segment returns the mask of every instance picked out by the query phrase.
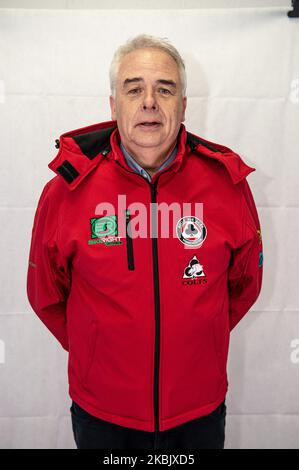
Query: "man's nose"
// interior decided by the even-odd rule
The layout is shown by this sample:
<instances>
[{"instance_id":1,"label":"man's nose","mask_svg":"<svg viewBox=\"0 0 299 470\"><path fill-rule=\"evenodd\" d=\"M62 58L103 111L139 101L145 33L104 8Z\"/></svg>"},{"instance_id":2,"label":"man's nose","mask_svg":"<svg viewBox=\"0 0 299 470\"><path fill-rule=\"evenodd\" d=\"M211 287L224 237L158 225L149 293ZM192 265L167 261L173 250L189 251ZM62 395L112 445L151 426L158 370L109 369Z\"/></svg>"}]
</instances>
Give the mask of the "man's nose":
<instances>
[{"instance_id":1,"label":"man's nose","mask_svg":"<svg viewBox=\"0 0 299 470\"><path fill-rule=\"evenodd\" d=\"M148 91L144 94L143 105L143 109L157 109L158 107L154 91Z\"/></svg>"}]
</instances>

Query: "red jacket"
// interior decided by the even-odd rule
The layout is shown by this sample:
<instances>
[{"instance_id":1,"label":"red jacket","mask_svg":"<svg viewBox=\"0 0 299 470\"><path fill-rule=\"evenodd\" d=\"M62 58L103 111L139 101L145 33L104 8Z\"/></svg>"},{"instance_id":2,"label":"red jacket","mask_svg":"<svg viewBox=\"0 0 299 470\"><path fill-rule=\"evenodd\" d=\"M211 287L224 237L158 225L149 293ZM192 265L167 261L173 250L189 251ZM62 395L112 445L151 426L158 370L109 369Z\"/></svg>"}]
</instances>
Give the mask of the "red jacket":
<instances>
[{"instance_id":1,"label":"red jacket","mask_svg":"<svg viewBox=\"0 0 299 470\"><path fill-rule=\"evenodd\" d=\"M226 367L230 332L255 302L261 289L263 266L262 239L257 211L246 177L253 170L239 156L227 147L208 141L188 132L182 123L178 137L178 149L174 161L153 176L151 183L129 167L119 146L120 138L116 121L108 121L65 133L57 140L58 154L48 165L56 174L45 186L40 197L34 220L28 265L27 292L31 307L68 353L69 396L89 413L104 420L126 427L147 431L163 431L212 412L225 398L228 386ZM173 214L174 233L167 237L161 235L159 212L154 202L172 204L181 208L183 203L191 203L191 209L182 215ZM148 227L158 214L157 235L132 237L135 213L130 205L135 202L144 203ZM100 202L109 203L106 213L98 213ZM123 208L118 207L118 194L126 198ZM201 216L195 211L195 203L203 203Z\"/></svg>"}]
</instances>

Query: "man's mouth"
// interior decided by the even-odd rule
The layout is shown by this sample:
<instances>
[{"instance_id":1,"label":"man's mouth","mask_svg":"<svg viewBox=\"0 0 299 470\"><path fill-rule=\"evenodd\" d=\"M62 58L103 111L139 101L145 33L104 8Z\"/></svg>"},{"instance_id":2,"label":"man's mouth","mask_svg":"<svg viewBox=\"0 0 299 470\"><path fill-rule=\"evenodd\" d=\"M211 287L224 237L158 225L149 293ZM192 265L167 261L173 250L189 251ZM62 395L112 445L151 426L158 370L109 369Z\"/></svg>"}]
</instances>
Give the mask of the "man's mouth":
<instances>
[{"instance_id":1,"label":"man's mouth","mask_svg":"<svg viewBox=\"0 0 299 470\"><path fill-rule=\"evenodd\" d=\"M138 127L145 128L156 128L160 126L161 124L160 122L156 121L150 121L152 122L144 121L146 122L142 122L138 124Z\"/></svg>"}]
</instances>

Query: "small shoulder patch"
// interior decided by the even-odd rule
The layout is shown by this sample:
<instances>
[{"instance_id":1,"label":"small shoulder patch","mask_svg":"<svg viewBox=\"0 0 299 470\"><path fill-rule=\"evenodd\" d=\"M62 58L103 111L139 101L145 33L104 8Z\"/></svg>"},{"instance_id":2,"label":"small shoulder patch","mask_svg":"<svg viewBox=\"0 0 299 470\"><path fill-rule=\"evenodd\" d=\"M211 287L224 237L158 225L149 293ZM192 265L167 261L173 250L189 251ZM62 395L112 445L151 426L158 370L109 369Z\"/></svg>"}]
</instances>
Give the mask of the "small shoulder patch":
<instances>
[{"instance_id":1,"label":"small shoulder patch","mask_svg":"<svg viewBox=\"0 0 299 470\"><path fill-rule=\"evenodd\" d=\"M260 251L259 256L259 267L262 267L263 265L263 253L264 252Z\"/></svg>"}]
</instances>

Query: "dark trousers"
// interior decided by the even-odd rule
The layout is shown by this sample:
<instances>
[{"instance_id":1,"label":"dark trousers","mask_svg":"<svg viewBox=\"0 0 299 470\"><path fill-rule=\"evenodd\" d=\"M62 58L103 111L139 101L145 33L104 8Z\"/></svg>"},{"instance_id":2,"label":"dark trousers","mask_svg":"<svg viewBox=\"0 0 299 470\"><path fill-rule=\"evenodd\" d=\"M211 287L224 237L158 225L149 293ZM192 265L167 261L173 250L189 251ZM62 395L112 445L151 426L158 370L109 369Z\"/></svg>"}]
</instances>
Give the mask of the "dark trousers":
<instances>
[{"instance_id":1,"label":"dark trousers","mask_svg":"<svg viewBox=\"0 0 299 470\"><path fill-rule=\"evenodd\" d=\"M213 412L207 415L187 422L165 431L155 433L128 428L108 422L93 416L81 408L78 404L73 401L70 409L72 421L72 426L75 442L78 449L224 449L225 432L226 405L224 400Z\"/></svg>"}]
</instances>

